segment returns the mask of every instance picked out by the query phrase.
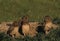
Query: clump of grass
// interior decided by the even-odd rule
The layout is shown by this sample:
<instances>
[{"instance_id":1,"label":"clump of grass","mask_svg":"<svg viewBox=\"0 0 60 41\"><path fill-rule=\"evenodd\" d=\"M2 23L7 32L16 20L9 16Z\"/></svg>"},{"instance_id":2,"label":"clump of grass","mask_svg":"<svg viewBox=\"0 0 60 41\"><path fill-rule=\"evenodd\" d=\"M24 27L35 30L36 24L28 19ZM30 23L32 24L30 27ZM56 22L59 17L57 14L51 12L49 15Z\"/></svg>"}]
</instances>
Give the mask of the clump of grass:
<instances>
[{"instance_id":1,"label":"clump of grass","mask_svg":"<svg viewBox=\"0 0 60 41\"><path fill-rule=\"evenodd\" d=\"M23 38L13 38L3 33L0 33L0 41L60 41L60 29L55 29L57 30L51 30L51 32L47 35L46 35L43 33L38 33L35 37L31 37L27 36Z\"/></svg>"}]
</instances>

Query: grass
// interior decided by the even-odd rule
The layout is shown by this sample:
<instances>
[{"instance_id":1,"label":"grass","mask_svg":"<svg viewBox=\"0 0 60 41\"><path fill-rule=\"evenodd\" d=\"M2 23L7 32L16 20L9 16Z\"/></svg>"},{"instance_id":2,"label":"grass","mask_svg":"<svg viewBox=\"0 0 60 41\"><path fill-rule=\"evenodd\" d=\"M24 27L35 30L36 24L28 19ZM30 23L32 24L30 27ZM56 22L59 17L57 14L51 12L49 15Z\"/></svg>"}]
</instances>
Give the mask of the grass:
<instances>
[{"instance_id":1,"label":"grass","mask_svg":"<svg viewBox=\"0 0 60 41\"><path fill-rule=\"evenodd\" d=\"M33 38L26 36L28 37L22 38L15 38L15 39L11 37L8 36L8 35L1 33L0 34L0 41L60 41L60 29L55 29L57 30L51 30L51 31L48 35L42 34L44 33L39 33L34 37Z\"/></svg>"},{"instance_id":2,"label":"grass","mask_svg":"<svg viewBox=\"0 0 60 41\"><path fill-rule=\"evenodd\" d=\"M33 21L42 21L42 20L45 15L49 15L53 18L58 17L60 18L60 13L59 15L60 11L60 1L58 0L0 0L0 21L9 21L13 20L11 21L16 20L18 19L24 15L29 15L30 20Z\"/></svg>"}]
</instances>

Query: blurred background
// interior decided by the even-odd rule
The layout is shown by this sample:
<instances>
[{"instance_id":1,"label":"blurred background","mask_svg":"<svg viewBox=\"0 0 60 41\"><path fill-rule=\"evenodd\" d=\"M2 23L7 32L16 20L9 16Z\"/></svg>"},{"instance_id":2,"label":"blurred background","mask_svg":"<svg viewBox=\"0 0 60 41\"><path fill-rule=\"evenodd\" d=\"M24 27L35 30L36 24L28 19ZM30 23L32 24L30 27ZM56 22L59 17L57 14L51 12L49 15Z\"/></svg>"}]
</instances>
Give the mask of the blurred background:
<instances>
[{"instance_id":1,"label":"blurred background","mask_svg":"<svg viewBox=\"0 0 60 41\"><path fill-rule=\"evenodd\" d=\"M11 21L16 20L25 15L28 15L30 19L30 21L42 21L43 17L46 15L48 15L52 17L53 18L57 17L60 18L60 0L0 0L0 21Z\"/></svg>"}]
</instances>

